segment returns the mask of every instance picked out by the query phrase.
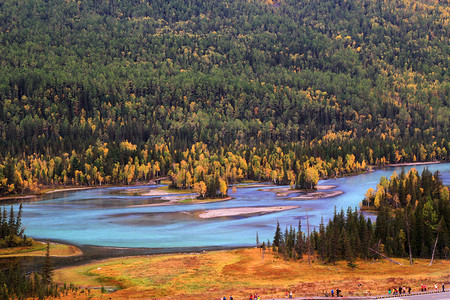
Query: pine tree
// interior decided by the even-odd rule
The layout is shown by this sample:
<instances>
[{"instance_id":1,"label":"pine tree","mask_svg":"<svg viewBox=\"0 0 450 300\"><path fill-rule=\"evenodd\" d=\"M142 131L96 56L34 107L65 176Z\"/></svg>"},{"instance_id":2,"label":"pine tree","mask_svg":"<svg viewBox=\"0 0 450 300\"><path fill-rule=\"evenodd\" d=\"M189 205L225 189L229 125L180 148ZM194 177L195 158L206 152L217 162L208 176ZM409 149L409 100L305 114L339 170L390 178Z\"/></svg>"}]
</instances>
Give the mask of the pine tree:
<instances>
[{"instance_id":1,"label":"pine tree","mask_svg":"<svg viewBox=\"0 0 450 300\"><path fill-rule=\"evenodd\" d=\"M22 202L19 207L19 210L16 218L15 227L15 234L16 236L20 236L22 235L21 231L22 227L21 216L22 218L22 209L23 207Z\"/></svg>"},{"instance_id":2,"label":"pine tree","mask_svg":"<svg viewBox=\"0 0 450 300\"><path fill-rule=\"evenodd\" d=\"M353 254L352 248L349 237L345 231L344 229L343 234L343 240L345 247L345 258L347 262L347 266L353 269L356 268L354 253Z\"/></svg>"},{"instance_id":3,"label":"pine tree","mask_svg":"<svg viewBox=\"0 0 450 300\"><path fill-rule=\"evenodd\" d=\"M9 231L7 234L9 235L13 235L15 232L15 228L14 209L12 205L11 204L9 219L8 223Z\"/></svg>"},{"instance_id":4,"label":"pine tree","mask_svg":"<svg viewBox=\"0 0 450 300\"><path fill-rule=\"evenodd\" d=\"M53 267L53 263L50 257L50 244L48 240L47 242L47 246L45 259L44 264L42 271L42 282L44 285L48 285L52 283L53 273L54 268Z\"/></svg>"},{"instance_id":5,"label":"pine tree","mask_svg":"<svg viewBox=\"0 0 450 300\"><path fill-rule=\"evenodd\" d=\"M318 251L319 251L322 262L325 262L326 249L325 244L326 240L325 235L326 237L324 224L323 217L322 216L321 221L321 222L319 226L319 234Z\"/></svg>"},{"instance_id":6,"label":"pine tree","mask_svg":"<svg viewBox=\"0 0 450 300\"><path fill-rule=\"evenodd\" d=\"M296 238L295 249L299 258L302 259L303 253L303 235L301 229L301 219L299 219L297 235Z\"/></svg>"},{"instance_id":7,"label":"pine tree","mask_svg":"<svg viewBox=\"0 0 450 300\"><path fill-rule=\"evenodd\" d=\"M277 225L275 234L273 242L273 250L275 250L275 247L279 247L282 238L282 234L280 226L278 221L277 220Z\"/></svg>"}]
</instances>

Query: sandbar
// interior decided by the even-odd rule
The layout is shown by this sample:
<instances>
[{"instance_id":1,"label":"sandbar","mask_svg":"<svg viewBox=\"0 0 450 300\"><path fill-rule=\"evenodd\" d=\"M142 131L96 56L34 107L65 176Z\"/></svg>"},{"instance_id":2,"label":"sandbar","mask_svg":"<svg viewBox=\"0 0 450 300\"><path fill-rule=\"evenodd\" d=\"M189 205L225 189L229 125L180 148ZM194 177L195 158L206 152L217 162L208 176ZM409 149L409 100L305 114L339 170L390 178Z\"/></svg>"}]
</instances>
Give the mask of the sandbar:
<instances>
[{"instance_id":1,"label":"sandbar","mask_svg":"<svg viewBox=\"0 0 450 300\"><path fill-rule=\"evenodd\" d=\"M276 206L272 207L244 207L230 208L220 209L208 210L203 212L199 214L199 217L205 219L222 217L239 216L253 214L261 214L284 211L297 208L300 206Z\"/></svg>"},{"instance_id":2,"label":"sandbar","mask_svg":"<svg viewBox=\"0 0 450 300\"><path fill-rule=\"evenodd\" d=\"M261 189L261 191L270 192L274 192L279 197L285 197L290 195L290 194L308 191L311 191L309 190L298 190L292 189L289 187L285 187L281 188L273 188ZM333 185L320 185L316 187L316 190L313 190L312 194L316 191L323 191L333 189L337 187Z\"/></svg>"},{"instance_id":3,"label":"sandbar","mask_svg":"<svg viewBox=\"0 0 450 300\"><path fill-rule=\"evenodd\" d=\"M292 197L289 199L296 200L313 200L326 198L335 197L344 193L341 191L318 191L316 192L309 192L300 196Z\"/></svg>"},{"instance_id":4,"label":"sandbar","mask_svg":"<svg viewBox=\"0 0 450 300\"><path fill-rule=\"evenodd\" d=\"M142 193L141 196L159 196L172 195L175 194L164 190L158 189L152 189L145 193Z\"/></svg>"}]
</instances>

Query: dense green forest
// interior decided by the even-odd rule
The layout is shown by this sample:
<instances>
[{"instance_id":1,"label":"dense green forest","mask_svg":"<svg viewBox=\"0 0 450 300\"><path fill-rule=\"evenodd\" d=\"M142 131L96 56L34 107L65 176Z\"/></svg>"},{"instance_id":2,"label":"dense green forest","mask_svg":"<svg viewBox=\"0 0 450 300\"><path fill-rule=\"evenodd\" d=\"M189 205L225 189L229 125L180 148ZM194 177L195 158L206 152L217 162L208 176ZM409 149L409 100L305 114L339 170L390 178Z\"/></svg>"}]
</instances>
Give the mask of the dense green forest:
<instances>
[{"instance_id":1,"label":"dense green forest","mask_svg":"<svg viewBox=\"0 0 450 300\"><path fill-rule=\"evenodd\" d=\"M448 187L444 187L437 171L434 175L426 168L420 175L414 168L407 173L403 171L400 175L394 174L389 179L382 177L376 191L370 189L362 203L364 209L375 207L378 213L376 223L372 223L370 219L366 219L358 209L353 210L349 208L346 213L342 210L330 219L326 226L322 220L318 230L314 229L309 236L302 231L300 222L297 230L291 226L283 233L278 223L273 243L273 247L286 258L297 259L309 251L315 253L324 263L333 263L337 260L348 260L349 266L353 266L356 258L365 259L379 257L372 249L389 256L402 257L415 257L428 258L435 257L447 259L450 253L450 195Z\"/></svg>"},{"instance_id":2,"label":"dense green forest","mask_svg":"<svg viewBox=\"0 0 450 300\"><path fill-rule=\"evenodd\" d=\"M225 184L244 179L269 180L302 188L314 188L316 176L327 177L363 171L366 166L411 161L448 160L450 155L449 2L431 0L409 1L326 0L265 2L257 0L213 1L82 0L78 1L36 0L5 0L0 2L0 194L33 193L44 186L64 184L127 184L146 181L155 177L171 175L174 186L182 188L197 185L198 191L210 191ZM195 177L194 171L202 163L205 174Z\"/></svg>"}]
</instances>

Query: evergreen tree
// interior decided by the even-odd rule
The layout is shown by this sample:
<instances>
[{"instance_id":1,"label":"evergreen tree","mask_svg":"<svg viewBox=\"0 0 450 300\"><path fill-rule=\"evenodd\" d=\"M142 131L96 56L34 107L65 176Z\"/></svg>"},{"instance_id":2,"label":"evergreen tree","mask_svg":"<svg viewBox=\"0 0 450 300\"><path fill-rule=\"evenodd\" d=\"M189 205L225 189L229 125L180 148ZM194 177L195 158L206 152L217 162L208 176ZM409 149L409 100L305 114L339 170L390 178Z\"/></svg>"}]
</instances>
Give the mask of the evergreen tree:
<instances>
[{"instance_id":1,"label":"evergreen tree","mask_svg":"<svg viewBox=\"0 0 450 300\"><path fill-rule=\"evenodd\" d=\"M53 264L52 260L50 256L50 243L51 242L47 241L46 256L45 255L44 265L41 273L42 279L42 283L46 285L48 285L52 283L53 279L53 273L54 267L53 269Z\"/></svg>"},{"instance_id":2,"label":"evergreen tree","mask_svg":"<svg viewBox=\"0 0 450 300\"><path fill-rule=\"evenodd\" d=\"M276 247L280 247L281 240L283 239L283 238L280 226L278 221L277 220L277 225L276 229L275 234L272 245L273 245L274 251Z\"/></svg>"},{"instance_id":3,"label":"evergreen tree","mask_svg":"<svg viewBox=\"0 0 450 300\"><path fill-rule=\"evenodd\" d=\"M22 223L21 219L22 217L22 209L23 207L22 202L19 207L19 209L18 213L16 217L15 228L15 235L17 236L21 236L22 227Z\"/></svg>"}]
</instances>

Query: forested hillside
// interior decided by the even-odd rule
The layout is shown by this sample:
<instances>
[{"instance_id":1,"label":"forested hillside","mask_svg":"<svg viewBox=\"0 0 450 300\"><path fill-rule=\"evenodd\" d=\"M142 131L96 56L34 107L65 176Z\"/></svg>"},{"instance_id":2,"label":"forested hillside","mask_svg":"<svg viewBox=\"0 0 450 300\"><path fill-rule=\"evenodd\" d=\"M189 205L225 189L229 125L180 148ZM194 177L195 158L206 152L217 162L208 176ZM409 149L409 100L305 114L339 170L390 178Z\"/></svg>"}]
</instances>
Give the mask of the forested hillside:
<instances>
[{"instance_id":1,"label":"forested hillside","mask_svg":"<svg viewBox=\"0 0 450 300\"><path fill-rule=\"evenodd\" d=\"M449 1L421 1L315 0L308 1L180 0L67 0L2 0L0 6L0 194L35 192L42 185L69 184L132 183L163 175L173 175L175 186L184 187L195 184L195 160L204 161L205 176L231 182L245 178L270 180L297 185L302 171L326 177L364 170L366 165L411 161L448 160L450 155Z\"/></svg>"}]
</instances>

